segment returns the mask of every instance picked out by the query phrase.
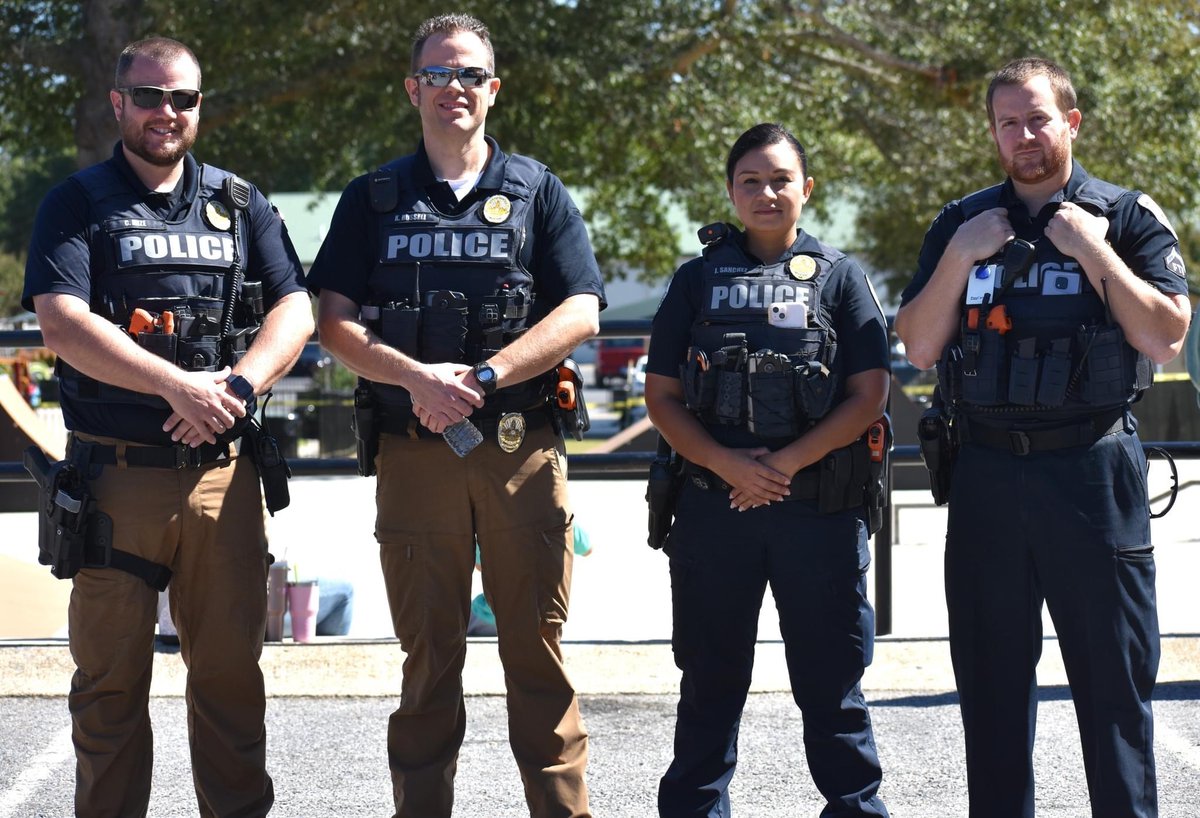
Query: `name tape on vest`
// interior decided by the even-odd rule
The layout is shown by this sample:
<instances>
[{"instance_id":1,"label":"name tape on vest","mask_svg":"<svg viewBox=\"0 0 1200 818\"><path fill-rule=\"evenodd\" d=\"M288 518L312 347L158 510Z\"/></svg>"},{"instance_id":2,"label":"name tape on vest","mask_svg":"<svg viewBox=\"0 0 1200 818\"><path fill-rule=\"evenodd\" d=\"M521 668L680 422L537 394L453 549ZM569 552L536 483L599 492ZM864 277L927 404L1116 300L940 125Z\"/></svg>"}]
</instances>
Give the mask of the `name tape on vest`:
<instances>
[{"instance_id":1,"label":"name tape on vest","mask_svg":"<svg viewBox=\"0 0 1200 818\"><path fill-rule=\"evenodd\" d=\"M512 230L465 229L408 229L391 232L384 238L383 262L401 262L435 260L449 260L473 262L502 263L514 261L515 244Z\"/></svg>"},{"instance_id":2,"label":"name tape on vest","mask_svg":"<svg viewBox=\"0 0 1200 818\"><path fill-rule=\"evenodd\" d=\"M227 265L233 262L233 241L230 236L207 233L196 234L186 233L165 233L141 234L136 233L122 235L116 238L117 248L117 262L119 267L143 266L147 264L177 261L220 262Z\"/></svg>"},{"instance_id":3,"label":"name tape on vest","mask_svg":"<svg viewBox=\"0 0 1200 818\"><path fill-rule=\"evenodd\" d=\"M713 311L752 309L766 310L770 304L775 302L798 303L809 307L812 287L797 283L785 282L773 282L751 283L740 282L727 285L717 285L712 287L709 309Z\"/></svg>"}]
</instances>

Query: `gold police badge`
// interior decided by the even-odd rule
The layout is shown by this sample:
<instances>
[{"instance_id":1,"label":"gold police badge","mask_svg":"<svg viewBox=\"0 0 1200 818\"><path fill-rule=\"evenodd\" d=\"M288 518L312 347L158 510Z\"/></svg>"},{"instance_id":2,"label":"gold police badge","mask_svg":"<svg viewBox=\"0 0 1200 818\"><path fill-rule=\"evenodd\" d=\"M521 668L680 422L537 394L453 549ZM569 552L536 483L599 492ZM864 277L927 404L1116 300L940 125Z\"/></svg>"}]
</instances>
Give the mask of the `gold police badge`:
<instances>
[{"instance_id":1,"label":"gold police badge","mask_svg":"<svg viewBox=\"0 0 1200 818\"><path fill-rule=\"evenodd\" d=\"M221 202L216 200L210 200L205 205L203 211L203 217L206 223L213 228L220 231L227 231L231 228L232 224L229 212Z\"/></svg>"},{"instance_id":2,"label":"gold police badge","mask_svg":"<svg viewBox=\"0 0 1200 818\"><path fill-rule=\"evenodd\" d=\"M799 255L793 257L788 264L788 269L791 276L795 279L801 281L807 281L815 276L817 269L815 260L811 256L803 255Z\"/></svg>"},{"instance_id":3,"label":"gold police badge","mask_svg":"<svg viewBox=\"0 0 1200 818\"><path fill-rule=\"evenodd\" d=\"M498 194L489 197L484 203L482 209L482 215L487 222L494 224L498 224L504 222L510 215L512 208L510 200L503 195Z\"/></svg>"},{"instance_id":4,"label":"gold police badge","mask_svg":"<svg viewBox=\"0 0 1200 818\"><path fill-rule=\"evenodd\" d=\"M502 414L497 425L497 438L500 448L507 453L513 453L520 447L524 439L526 430L526 423L521 413L516 412Z\"/></svg>"}]
</instances>

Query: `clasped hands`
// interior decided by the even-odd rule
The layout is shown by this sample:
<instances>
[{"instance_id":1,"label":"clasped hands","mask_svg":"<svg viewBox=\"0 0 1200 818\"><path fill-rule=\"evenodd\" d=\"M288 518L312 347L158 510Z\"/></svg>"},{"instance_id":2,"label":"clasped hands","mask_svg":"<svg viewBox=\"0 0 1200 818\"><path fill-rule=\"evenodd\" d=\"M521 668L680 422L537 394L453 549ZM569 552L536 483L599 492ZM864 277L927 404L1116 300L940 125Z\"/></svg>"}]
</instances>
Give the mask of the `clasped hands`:
<instances>
[{"instance_id":1,"label":"clasped hands","mask_svg":"<svg viewBox=\"0 0 1200 818\"><path fill-rule=\"evenodd\" d=\"M725 448L718 462L711 469L731 486L730 507L743 511L783 500L790 494L790 487L794 471L783 462L784 456L765 447L746 449Z\"/></svg>"},{"instance_id":2,"label":"clasped hands","mask_svg":"<svg viewBox=\"0 0 1200 818\"><path fill-rule=\"evenodd\" d=\"M441 433L484 405L483 393L472 372L471 367L455 363L422 364L411 384L406 386L412 398L414 411L420 423L431 432Z\"/></svg>"}]
</instances>

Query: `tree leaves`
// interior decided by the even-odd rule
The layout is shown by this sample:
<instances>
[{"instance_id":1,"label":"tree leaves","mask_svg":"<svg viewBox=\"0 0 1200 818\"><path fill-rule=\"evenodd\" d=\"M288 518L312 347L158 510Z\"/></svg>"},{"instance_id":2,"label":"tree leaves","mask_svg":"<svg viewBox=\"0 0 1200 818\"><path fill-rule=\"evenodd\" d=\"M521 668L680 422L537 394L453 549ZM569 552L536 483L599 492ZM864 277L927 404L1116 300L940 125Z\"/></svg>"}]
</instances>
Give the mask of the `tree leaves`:
<instances>
[{"instance_id":1,"label":"tree leaves","mask_svg":"<svg viewBox=\"0 0 1200 818\"><path fill-rule=\"evenodd\" d=\"M1085 121L1075 152L1093 174L1147 191L1182 223L1200 212L1195 176L1200 103L1200 13L1189 0L1148 4L1134 0L909 3L904 0L652 0L638 3L601 0L519 0L475 9L491 30L503 86L487 126L505 148L544 160L571 186L589 191L583 206L606 271L639 270L647 278L668 275L678 258L672 223L732 219L723 185L725 152L741 131L758 121L782 121L806 144L818 186L812 210L839 199L856 203L859 257L890 275L894 289L909 278L925 228L944 202L997 181L1001 176L988 133L983 101L990 72L1017 55L1037 54L1058 60L1074 77ZM235 169L268 190L339 189L353 176L414 148L421 131L402 84L409 71L412 28L424 17L445 11L440 4L407 0L305 0L293 3L176 3L163 0L27 1L0 5L0 116L1 143L14 154L52 154L74 144L82 157L106 156L115 136L105 94L120 34L169 33L193 47L204 69L205 100L197 152L201 159Z\"/></svg>"}]
</instances>

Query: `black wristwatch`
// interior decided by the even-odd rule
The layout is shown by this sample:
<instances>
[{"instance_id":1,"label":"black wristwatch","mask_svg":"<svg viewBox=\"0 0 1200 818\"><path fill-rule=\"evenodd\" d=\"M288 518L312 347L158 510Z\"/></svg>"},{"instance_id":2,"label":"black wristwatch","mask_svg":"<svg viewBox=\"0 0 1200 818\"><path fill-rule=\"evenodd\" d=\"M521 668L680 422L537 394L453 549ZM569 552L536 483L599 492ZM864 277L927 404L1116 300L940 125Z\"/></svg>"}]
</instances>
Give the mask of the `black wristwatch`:
<instances>
[{"instance_id":1,"label":"black wristwatch","mask_svg":"<svg viewBox=\"0 0 1200 818\"><path fill-rule=\"evenodd\" d=\"M255 395L255 388L245 377L235 374L227 378L226 383L235 395L248 405Z\"/></svg>"},{"instance_id":2,"label":"black wristwatch","mask_svg":"<svg viewBox=\"0 0 1200 818\"><path fill-rule=\"evenodd\" d=\"M471 370L485 397L494 394L497 388L497 376L495 371L490 364L485 361L474 365Z\"/></svg>"}]
</instances>

